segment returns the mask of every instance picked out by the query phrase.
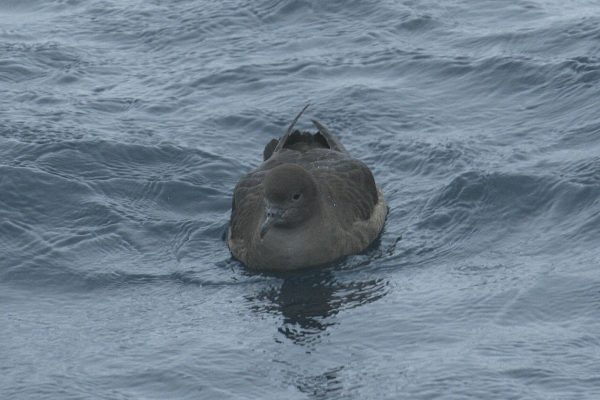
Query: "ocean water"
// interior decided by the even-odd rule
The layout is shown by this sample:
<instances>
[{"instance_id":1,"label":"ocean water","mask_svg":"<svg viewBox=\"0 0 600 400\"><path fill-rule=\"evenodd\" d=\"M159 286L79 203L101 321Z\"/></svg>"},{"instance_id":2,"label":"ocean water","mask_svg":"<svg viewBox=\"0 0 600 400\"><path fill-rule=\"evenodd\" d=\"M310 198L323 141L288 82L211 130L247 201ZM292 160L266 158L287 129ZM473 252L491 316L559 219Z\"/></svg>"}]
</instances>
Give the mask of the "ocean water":
<instances>
[{"instance_id":1,"label":"ocean water","mask_svg":"<svg viewBox=\"0 0 600 400\"><path fill-rule=\"evenodd\" d=\"M595 0L436 1L198 0L0 0L0 398L9 399L600 399L600 3ZM264 144L281 133L306 103L312 104L298 127L310 129L309 117L317 118L338 135L350 152L370 166L391 207L384 231L375 247L330 267L286 275L251 273L231 258L223 238L228 223L232 191L238 179L260 163Z\"/></svg>"}]
</instances>

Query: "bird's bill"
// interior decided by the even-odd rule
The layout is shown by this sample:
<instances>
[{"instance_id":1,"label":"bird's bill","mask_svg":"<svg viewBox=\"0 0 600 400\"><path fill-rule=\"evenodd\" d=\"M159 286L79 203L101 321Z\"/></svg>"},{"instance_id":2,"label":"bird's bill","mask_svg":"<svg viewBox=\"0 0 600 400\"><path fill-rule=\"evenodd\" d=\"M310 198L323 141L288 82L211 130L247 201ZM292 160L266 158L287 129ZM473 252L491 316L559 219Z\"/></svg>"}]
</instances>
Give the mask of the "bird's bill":
<instances>
[{"instance_id":1,"label":"bird's bill","mask_svg":"<svg viewBox=\"0 0 600 400\"><path fill-rule=\"evenodd\" d=\"M273 207L267 207L265 214L265 219L261 226L260 231L260 238L262 239L266 234L271 227L278 222L283 214L283 210Z\"/></svg>"}]
</instances>

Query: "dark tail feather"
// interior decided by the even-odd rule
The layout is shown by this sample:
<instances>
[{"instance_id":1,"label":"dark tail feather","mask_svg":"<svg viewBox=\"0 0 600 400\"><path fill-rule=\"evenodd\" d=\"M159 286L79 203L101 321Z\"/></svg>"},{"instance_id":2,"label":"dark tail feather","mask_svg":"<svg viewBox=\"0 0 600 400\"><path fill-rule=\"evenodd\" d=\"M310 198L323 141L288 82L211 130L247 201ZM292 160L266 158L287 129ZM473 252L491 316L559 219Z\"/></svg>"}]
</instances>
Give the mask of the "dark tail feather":
<instances>
[{"instance_id":1,"label":"dark tail feather","mask_svg":"<svg viewBox=\"0 0 600 400\"><path fill-rule=\"evenodd\" d=\"M269 159L273 153L278 143L278 139L272 139L265 147L263 153L263 161L265 161Z\"/></svg>"},{"instance_id":2,"label":"dark tail feather","mask_svg":"<svg viewBox=\"0 0 600 400\"><path fill-rule=\"evenodd\" d=\"M323 125L319 122L314 119L310 121L312 121L315 126L318 130L318 134L322 135L325 140L330 148L342 152L347 152L347 151L340 141Z\"/></svg>"},{"instance_id":3,"label":"dark tail feather","mask_svg":"<svg viewBox=\"0 0 600 400\"><path fill-rule=\"evenodd\" d=\"M286 132L283 137L279 140L278 146L274 149L274 153L280 150L286 142L289 136L292 132L295 125L298 120L309 106L311 104L307 104L299 113L294 119L289 126Z\"/></svg>"}]
</instances>

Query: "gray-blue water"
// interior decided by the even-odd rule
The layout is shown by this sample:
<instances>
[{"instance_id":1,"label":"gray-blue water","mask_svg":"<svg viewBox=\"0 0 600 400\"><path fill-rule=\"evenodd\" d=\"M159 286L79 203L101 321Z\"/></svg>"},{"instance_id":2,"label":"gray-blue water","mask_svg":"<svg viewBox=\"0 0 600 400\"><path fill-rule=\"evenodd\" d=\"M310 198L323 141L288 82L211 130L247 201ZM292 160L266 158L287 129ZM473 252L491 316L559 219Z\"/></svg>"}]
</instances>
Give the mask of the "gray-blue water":
<instances>
[{"instance_id":1,"label":"gray-blue water","mask_svg":"<svg viewBox=\"0 0 600 400\"><path fill-rule=\"evenodd\" d=\"M600 4L595 0L440 1L194 0L0 0L0 398L11 399L600 399ZM309 129L309 117L317 118L338 134L347 148L371 167L392 209L378 246L329 268L281 276L250 273L231 258L223 238L228 223L232 189L240 176L260 164L264 144L280 134L307 102L312 104L299 128Z\"/></svg>"}]
</instances>

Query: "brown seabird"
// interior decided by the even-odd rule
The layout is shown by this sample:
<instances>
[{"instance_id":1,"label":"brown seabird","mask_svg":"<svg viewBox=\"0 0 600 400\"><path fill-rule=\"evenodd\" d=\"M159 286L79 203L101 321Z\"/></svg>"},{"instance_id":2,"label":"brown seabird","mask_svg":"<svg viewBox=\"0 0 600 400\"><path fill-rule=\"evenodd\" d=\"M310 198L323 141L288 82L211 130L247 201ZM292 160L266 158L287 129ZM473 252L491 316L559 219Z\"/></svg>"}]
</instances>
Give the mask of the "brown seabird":
<instances>
[{"instance_id":1,"label":"brown seabird","mask_svg":"<svg viewBox=\"0 0 600 400\"><path fill-rule=\"evenodd\" d=\"M227 236L227 242L233 256L252 269L263 270L292 270L326 264L348 255L362 252L377 238L383 228L388 209L381 190L377 187L370 169L362 162L352 157L339 141L318 121L312 120L318 131L314 134L292 129L308 105L295 118L284 135L278 140L272 138L263 151L263 162L258 168L241 178L234 190L230 225Z\"/></svg>"}]
</instances>

